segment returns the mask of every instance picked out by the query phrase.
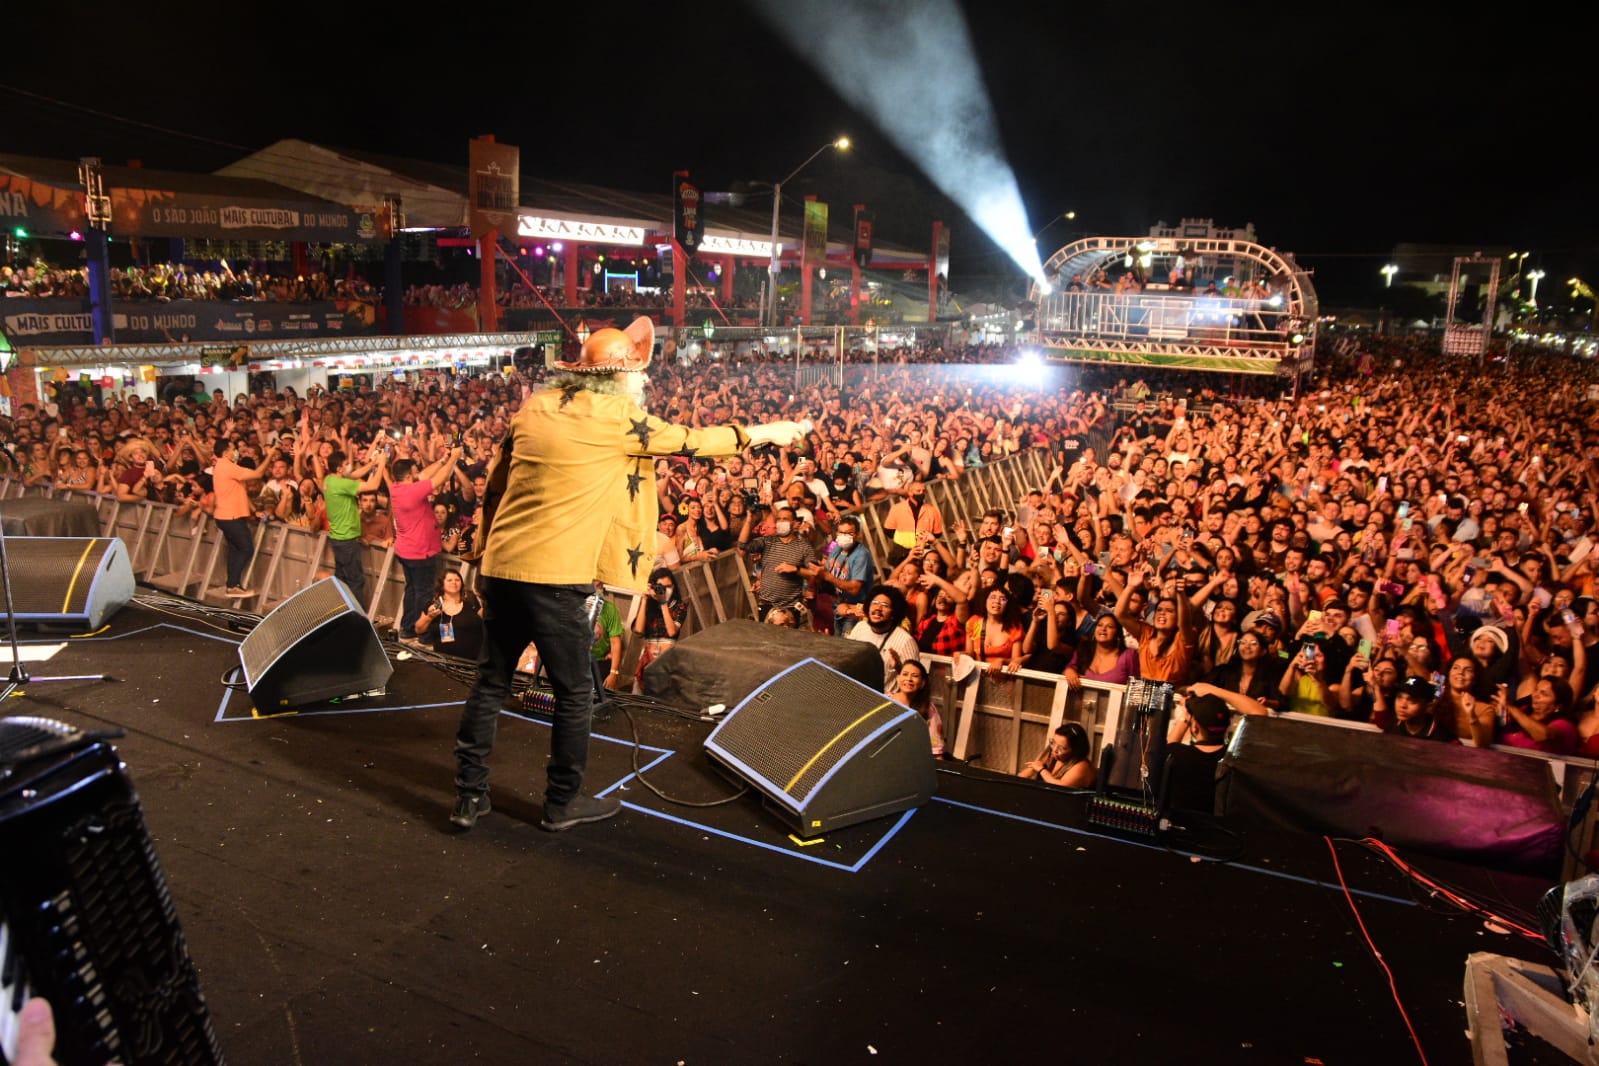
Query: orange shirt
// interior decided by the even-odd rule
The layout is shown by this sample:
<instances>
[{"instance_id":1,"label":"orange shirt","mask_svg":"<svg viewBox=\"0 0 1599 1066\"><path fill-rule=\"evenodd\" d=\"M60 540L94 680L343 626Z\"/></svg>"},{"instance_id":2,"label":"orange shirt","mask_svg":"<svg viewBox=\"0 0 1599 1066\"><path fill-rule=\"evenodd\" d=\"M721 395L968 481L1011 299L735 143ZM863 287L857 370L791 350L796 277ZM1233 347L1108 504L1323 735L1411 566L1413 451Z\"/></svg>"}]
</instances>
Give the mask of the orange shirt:
<instances>
[{"instance_id":1,"label":"orange shirt","mask_svg":"<svg viewBox=\"0 0 1599 1066\"><path fill-rule=\"evenodd\" d=\"M1172 682L1179 685L1187 683L1194 658L1195 647L1180 632L1164 655L1156 654L1156 633L1152 625L1145 623L1143 630L1138 636L1139 642L1138 653L1141 676L1148 680Z\"/></svg>"},{"instance_id":2,"label":"orange shirt","mask_svg":"<svg viewBox=\"0 0 1599 1066\"><path fill-rule=\"evenodd\" d=\"M250 496L245 484L246 479L257 476L257 471L242 467L230 460L219 456L215 460L213 466L213 480L216 501L214 517L219 520L247 518L254 514Z\"/></svg>"}]
</instances>

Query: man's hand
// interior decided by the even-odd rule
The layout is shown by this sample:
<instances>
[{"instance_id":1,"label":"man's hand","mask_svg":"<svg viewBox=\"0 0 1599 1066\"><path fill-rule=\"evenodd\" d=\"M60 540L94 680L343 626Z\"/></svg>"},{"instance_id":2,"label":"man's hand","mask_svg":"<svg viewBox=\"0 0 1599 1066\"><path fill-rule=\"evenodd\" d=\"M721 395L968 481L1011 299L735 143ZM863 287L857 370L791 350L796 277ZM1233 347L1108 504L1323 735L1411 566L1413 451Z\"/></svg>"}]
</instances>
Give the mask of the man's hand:
<instances>
[{"instance_id":1,"label":"man's hand","mask_svg":"<svg viewBox=\"0 0 1599 1066\"><path fill-rule=\"evenodd\" d=\"M747 432L751 447L771 444L789 447L805 435L805 430L800 423L792 421L778 421L747 427Z\"/></svg>"}]
</instances>

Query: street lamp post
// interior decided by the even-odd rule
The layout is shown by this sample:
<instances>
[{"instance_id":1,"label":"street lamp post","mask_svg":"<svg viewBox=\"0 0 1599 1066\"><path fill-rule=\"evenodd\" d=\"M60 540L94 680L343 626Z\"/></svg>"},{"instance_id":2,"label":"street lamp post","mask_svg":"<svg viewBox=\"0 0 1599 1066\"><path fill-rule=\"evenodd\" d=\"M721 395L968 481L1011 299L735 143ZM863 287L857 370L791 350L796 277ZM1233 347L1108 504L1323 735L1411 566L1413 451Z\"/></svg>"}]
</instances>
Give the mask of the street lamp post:
<instances>
[{"instance_id":1,"label":"street lamp post","mask_svg":"<svg viewBox=\"0 0 1599 1066\"><path fill-rule=\"evenodd\" d=\"M1540 269L1537 269L1527 272L1526 276L1530 283L1530 290L1529 303L1536 305L1537 301L1536 299L1538 283L1545 275L1544 271Z\"/></svg>"},{"instance_id":2,"label":"street lamp post","mask_svg":"<svg viewBox=\"0 0 1599 1066\"><path fill-rule=\"evenodd\" d=\"M1399 271L1398 265L1390 263L1381 268L1379 272L1385 277L1385 288L1391 288L1393 276Z\"/></svg>"},{"instance_id":3,"label":"street lamp post","mask_svg":"<svg viewBox=\"0 0 1599 1066\"><path fill-rule=\"evenodd\" d=\"M769 271L767 290L767 307L763 309L762 320L769 325L776 324L776 286L779 269L779 250L778 239L781 198L783 186L794 180L807 166L828 149L846 150L851 146L848 137L841 136L835 140L822 145L781 181L774 184L773 193Z\"/></svg>"},{"instance_id":4,"label":"street lamp post","mask_svg":"<svg viewBox=\"0 0 1599 1066\"><path fill-rule=\"evenodd\" d=\"M1040 238L1042 234L1060 220L1073 221L1077 218L1075 210L1068 210L1054 216L1036 231L1032 234L1035 242Z\"/></svg>"}]
</instances>

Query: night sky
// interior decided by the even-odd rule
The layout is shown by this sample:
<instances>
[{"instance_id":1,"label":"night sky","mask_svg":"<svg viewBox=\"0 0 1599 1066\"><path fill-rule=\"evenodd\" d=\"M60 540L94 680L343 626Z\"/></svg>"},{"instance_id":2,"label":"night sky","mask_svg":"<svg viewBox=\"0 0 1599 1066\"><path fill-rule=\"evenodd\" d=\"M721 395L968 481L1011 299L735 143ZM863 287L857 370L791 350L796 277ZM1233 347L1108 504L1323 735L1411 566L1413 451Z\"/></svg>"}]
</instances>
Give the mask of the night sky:
<instances>
[{"instance_id":1,"label":"night sky","mask_svg":"<svg viewBox=\"0 0 1599 1066\"><path fill-rule=\"evenodd\" d=\"M1254 227L1262 243L1291 252L1351 303L1380 287L1377 269L1402 241L1527 251L1548 273L1541 296L1578 272L1599 283L1599 229L1590 192L1594 96L1586 80L1588 36L1570 15L1517 23L1515 7L1484 20L1461 7L1405 11L1403 5L967 3L963 4L1007 152L1034 228L1069 208L1081 233L1130 234L1189 216ZM280 2L241 10L222 5L11 5L0 72L0 151L65 158L94 154L157 168L213 169L282 137L464 165L468 138L486 133L521 147L526 172L631 189L663 189L674 169L690 169L706 190L783 176L827 139L848 132L857 147L806 172L839 199L853 199L852 174L921 176L865 116L852 111L751 9L740 3L568 5L572 19L552 15L561 5L435 5L430 9ZM954 285L1006 262L970 236L954 246ZM871 45L890 55L900 44L891 36ZM1058 223L1045 252L1070 236Z\"/></svg>"}]
</instances>

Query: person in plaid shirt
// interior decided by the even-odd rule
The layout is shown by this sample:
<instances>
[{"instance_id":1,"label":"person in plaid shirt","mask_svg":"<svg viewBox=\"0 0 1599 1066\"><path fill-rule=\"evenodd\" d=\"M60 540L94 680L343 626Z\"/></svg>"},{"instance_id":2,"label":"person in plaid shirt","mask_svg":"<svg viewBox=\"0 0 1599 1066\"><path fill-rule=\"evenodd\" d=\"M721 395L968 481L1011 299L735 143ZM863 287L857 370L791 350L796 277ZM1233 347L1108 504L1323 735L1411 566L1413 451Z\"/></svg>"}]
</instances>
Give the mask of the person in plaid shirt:
<instances>
[{"instance_id":1,"label":"person in plaid shirt","mask_svg":"<svg viewBox=\"0 0 1599 1066\"><path fill-rule=\"evenodd\" d=\"M965 647L965 623L969 612L967 595L953 584L936 575L924 574L917 581L925 588L935 588L933 610L918 626L915 635L919 649L925 653L951 657Z\"/></svg>"}]
</instances>

